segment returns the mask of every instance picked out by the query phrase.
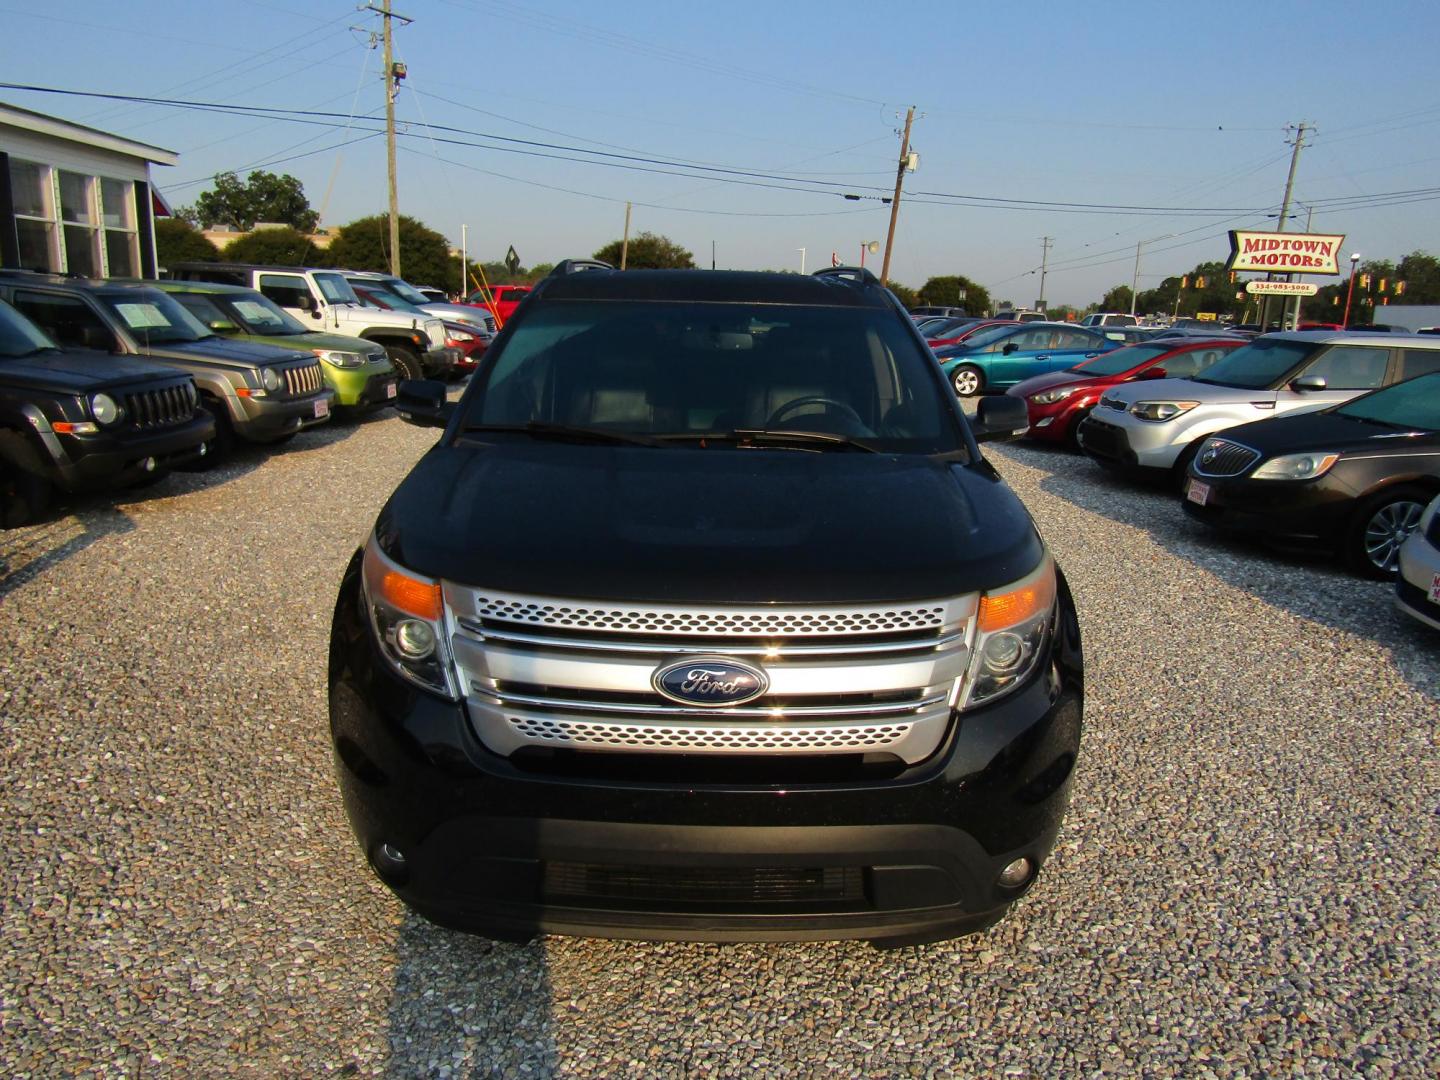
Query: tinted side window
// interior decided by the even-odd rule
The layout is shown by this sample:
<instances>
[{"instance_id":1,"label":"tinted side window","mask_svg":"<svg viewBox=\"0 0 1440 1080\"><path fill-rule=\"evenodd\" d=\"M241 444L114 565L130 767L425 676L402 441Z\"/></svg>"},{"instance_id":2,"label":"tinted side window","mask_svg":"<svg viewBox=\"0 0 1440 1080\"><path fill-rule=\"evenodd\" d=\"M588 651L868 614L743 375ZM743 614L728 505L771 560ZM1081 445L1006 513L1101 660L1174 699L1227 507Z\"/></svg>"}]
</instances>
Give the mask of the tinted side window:
<instances>
[{"instance_id":1,"label":"tinted side window","mask_svg":"<svg viewBox=\"0 0 1440 1080\"><path fill-rule=\"evenodd\" d=\"M280 306L307 310L312 306L310 290L304 278L292 275L262 274L259 278L259 291Z\"/></svg>"},{"instance_id":2,"label":"tinted side window","mask_svg":"<svg viewBox=\"0 0 1440 1080\"><path fill-rule=\"evenodd\" d=\"M1056 347L1064 349L1093 349L1098 347L1099 343L1096 338L1088 334L1073 330L1057 330L1058 343Z\"/></svg>"},{"instance_id":3,"label":"tinted side window","mask_svg":"<svg viewBox=\"0 0 1440 1080\"><path fill-rule=\"evenodd\" d=\"M1304 376L1320 376L1326 378L1327 389L1366 389L1377 388L1383 385L1390 352L1386 347L1340 345L1327 351L1305 369Z\"/></svg>"},{"instance_id":4,"label":"tinted side window","mask_svg":"<svg viewBox=\"0 0 1440 1080\"><path fill-rule=\"evenodd\" d=\"M88 306L78 298L49 294L34 293L21 290L15 294L14 306L49 333L61 346L90 348L115 352L116 344L114 335Z\"/></svg>"},{"instance_id":5,"label":"tinted side window","mask_svg":"<svg viewBox=\"0 0 1440 1080\"><path fill-rule=\"evenodd\" d=\"M1399 380L1406 380L1421 375L1440 371L1440 350L1404 349L1401 354L1401 368L1399 376Z\"/></svg>"}]
</instances>

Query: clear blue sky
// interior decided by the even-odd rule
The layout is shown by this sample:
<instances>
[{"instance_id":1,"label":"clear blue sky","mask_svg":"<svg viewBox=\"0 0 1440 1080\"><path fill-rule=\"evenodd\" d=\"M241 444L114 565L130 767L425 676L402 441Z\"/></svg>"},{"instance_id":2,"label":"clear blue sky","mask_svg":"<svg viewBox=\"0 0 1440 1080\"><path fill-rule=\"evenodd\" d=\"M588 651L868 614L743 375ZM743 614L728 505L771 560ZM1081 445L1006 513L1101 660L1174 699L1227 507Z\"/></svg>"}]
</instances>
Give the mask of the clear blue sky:
<instances>
[{"instance_id":1,"label":"clear blue sky","mask_svg":"<svg viewBox=\"0 0 1440 1080\"><path fill-rule=\"evenodd\" d=\"M913 134L921 169L907 178L891 276L917 286L929 275L962 272L1021 305L1036 299L1042 235L1054 238L1046 299L1083 305L1131 277L1136 241L1146 240L1140 287L1228 252L1225 229L1262 224L1279 207L1289 158L1285 125L1304 120L1319 126L1300 162L1296 198L1317 201L1312 230L1349 234L1345 250L1396 259L1417 248L1440 254L1440 190L1399 206L1361 197L1435 187L1440 159L1440 81L1434 59L1440 7L1422 0L1363 6L1330 2L981 4L922 2L882 5L844 0L715 3L548 0L395 0L395 10L416 20L397 30L397 54L409 67L399 101L401 208L458 242L465 222L473 255L496 259L513 243L527 265L590 253L621 233L625 200L636 202L632 228L667 234L708 265L713 240L720 268L798 268L802 246L813 269L837 251L853 262L863 241L884 239L889 210L876 201L846 202L836 191L873 195L892 184L905 105L919 107ZM80 0L39 8L30 0L0 0L2 80L83 90L342 113L325 127L0 89L0 99L177 150L182 160L156 177L173 203L191 202L215 172L267 166L297 176L328 224L385 208L384 137L323 149L360 136L383 114L379 51L366 47L379 19L348 0ZM496 145L573 157L585 155L432 130L437 127L784 176L795 191L722 182L723 176L667 175L505 152ZM1197 209L1203 214L1044 212L968 204L918 192L1062 202ZM443 137L490 143L488 148L441 143Z\"/></svg>"}]
</instances>

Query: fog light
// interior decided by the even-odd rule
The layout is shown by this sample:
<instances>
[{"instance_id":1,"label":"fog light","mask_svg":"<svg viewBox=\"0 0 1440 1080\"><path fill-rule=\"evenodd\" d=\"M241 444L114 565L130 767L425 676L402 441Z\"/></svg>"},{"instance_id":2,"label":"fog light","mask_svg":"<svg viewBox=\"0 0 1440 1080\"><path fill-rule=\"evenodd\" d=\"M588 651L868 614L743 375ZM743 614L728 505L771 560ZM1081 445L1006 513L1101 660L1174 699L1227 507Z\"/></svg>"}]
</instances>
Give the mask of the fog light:
<instances>
[{"instance_id":1,"label":"fog light","mask_svg":"<svg viewBox=\"0 0 1440 1080\"><path fill-rule=\"evenodd\" d=\"M1033 874L1034 866L1030 859L1023 857L1011 862L1004 867L998 878L998 883L1002 888L1015 889L1027 883Z\"/></svg>"},{"instance_id":2,"label":"fog light","mask_svg":"<svg viewBox=\"0 0 1440 1080\"><path fill-rule=\"evenodd\" d=\"M152 456L143 460L143 470L148 473L155 471L157 463L155 458Z\"/></svg>"},{"instance_id":3,"label":"fog light","mask_svg":"<svg viewBox=\"0 0 1440 1080\"><path fill-rule=\"evenodd\" d=\"M371 862L378 875L389 884L403 884L408 878L408 864L405 856L399 849L388 843L381 842L372 849Z\"/></svg>"},{"instance_id":4,"label":"fog light","mask_svg":"<svg viewBox=\"0 0 1440 1080\"><path fill-rule=\"evenodd\" d=\"M199 456L203 457L209 452L209 443L202 443L199 448Z\"/></svg>"},{"instance_id":5,"label":"fog light","mask_svg":"<svg viewBox=\"0 0 1440 1080\"><path fill-rule=\"evenodd\" d=\"M404 619L397 624L395 631L395 644L397 649L406 659L415 660L425 659L433 653L435 645L435 638L432 628L425 622L413 619Z\"/></svg>"}]
</instances>

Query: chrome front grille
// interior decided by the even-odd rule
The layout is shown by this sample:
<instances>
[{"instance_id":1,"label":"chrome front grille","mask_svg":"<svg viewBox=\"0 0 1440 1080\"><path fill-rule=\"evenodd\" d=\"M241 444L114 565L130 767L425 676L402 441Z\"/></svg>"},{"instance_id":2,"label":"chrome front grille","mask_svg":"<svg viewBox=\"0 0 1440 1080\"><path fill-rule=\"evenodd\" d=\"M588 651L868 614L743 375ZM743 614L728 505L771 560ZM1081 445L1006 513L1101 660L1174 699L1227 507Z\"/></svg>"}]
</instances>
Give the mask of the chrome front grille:
<instances>
[{"instance_id":1,"label":"chrome front grille","mask_svg":"<svg viewBox=\"0 0 1440 1080\"><path fill-rule=\"evenodd\" d=\"M161 388L116 394L125 412L125 419L130 427L147 430L186 422L193 417L199 399L193 382L188 381Z\"/></svg>"},{"instance_id":2,"label":"chrome front grille","mask_svg":"<svg viewBox=\"0 0 1440 1080\"><path fill-rule=\"evenodd\" d=\"M1231 441L1221 441L1217 447L1203 449L1196 458L1194 464L1195 472L1199 475L1215 477L1226 477L1237 476L1249 469L1261 456L1259 452L1249 447Z\"/></svg>"},{"instance_id":3,"label":"chrome front grille","mask_svg":"<svg viewBox=\"0 0 1440 1080\"><path fill-rule=\"evenodd\" d=\"M1107 408L1118 411L1125 411L1128 407L1128 403L1112 396L1101 396L1100 405Z\"/></svg>"},{"instance_id":4,"label":"chrome front grille","mask_svg":"<svg viewBox=\"0 0 1440 1080\"><path fill-rule=\"evenodd\" d=\"M701 754L888 753L912 763L925 759L938 747L948 727L952 696L968 665L970 628L978 604L974 596L892 605L722 606L614 603L511 595L447 584L452 653L477 734L490 750L507 755L527 745L604 751ZM764 669L771 683L764 696L737 706L688 705L662 696L651 683L657 669L674 660L698 654L739 657Z\"/></svg>"},{"instance_id":5,"label":"chrome front grille","mask_svg":"<svg viewBox=\"0 0 1440 1080\"><path fill-rule=\"evenodd\" d=\"M319 391L324 385L323 375L319 361L313 363L283 369L283 376L285 380L285 393L289 396L305 396Z\"/></svg>"}]
</instances>

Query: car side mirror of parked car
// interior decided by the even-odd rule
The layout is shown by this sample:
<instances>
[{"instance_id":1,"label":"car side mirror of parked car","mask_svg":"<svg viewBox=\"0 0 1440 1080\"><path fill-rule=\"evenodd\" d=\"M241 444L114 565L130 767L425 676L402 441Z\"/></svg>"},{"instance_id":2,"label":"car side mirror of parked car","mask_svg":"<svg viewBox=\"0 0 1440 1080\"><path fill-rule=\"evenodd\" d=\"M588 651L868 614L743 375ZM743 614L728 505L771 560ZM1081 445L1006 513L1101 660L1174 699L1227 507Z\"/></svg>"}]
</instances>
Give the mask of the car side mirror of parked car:
<instances>
[{"instance_id":1,"label":"car side mirror of parked car","mask_svg":"<svg viewBox=\"0 0 1440 1080\"><path fill-rule=\"evenodd\" d=\"M233 333L238 332L239 328L234 322L223 319L215 319L207 322L207 328L216 333L220 334Z\"/></svg>"},{"instance_id":2,"label":"car side mirror of parked car","mask_svg":"<svg viewBox=\"0 0 1440 1080\"><path fill-rule=\"evenodd\" d=\"M420 427L442 427L447 424L453 411L453 405L446 401L446 384L435 380L404 380L399 383L395 404L396 411L402 420Z\"/></svg>"},{"instance_id":3,"label":"car side mirror of parked car","mask_svg":"<svg viewBox=\"0 0 1440 1080\"><path fill-rule=\"evenodd\" d=\"M1136 377L1139 380L1150 380L1166 378L1169 376L1163 367L1151 367L1139 373Z\"/></svg>"},{"instance_id":4,"label":"car side mirror of parked car","mask_svg":"<svg viewBox=\"0 0 1440 1080\"><path fill-rule=\"evenodd\" d=\"M1019 347L1017 343L1013 342L1007 342L1004 346L1002 352L1005 355L1009 355L1017 351Z\"/></svg>"},{"instance_id":5,"label":"car side mirror of parked car","mask_svg":"<svg viewBox=\"0 0 1440 1080\"><path fill-rule=\"evenodd\" d=\"M1325 377L1316 375L1303 375L1290 382L1290 388L1297 392L1310 392L1326 390L1328 384Z\"/></svg>"},{"instance_id":6,"label":"car side mirror of parked car","mask_svg":"<svg viewBox=\"0 0 1440 1080\"><path fill-rule=\"evenodd\" d=\"M972 431L977 442L1012 440L1024 435L1029 426L1027 405L1023 399L1006 395L981 398L977 406L976 418L972 423Z\"/></svg>"}]
</instances>

